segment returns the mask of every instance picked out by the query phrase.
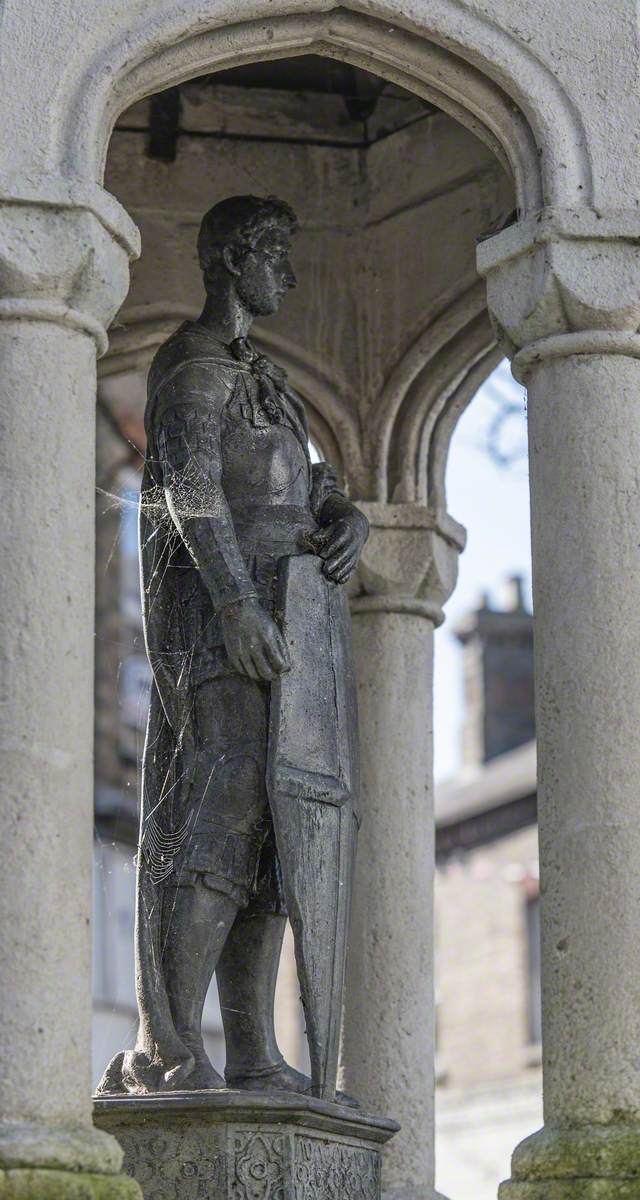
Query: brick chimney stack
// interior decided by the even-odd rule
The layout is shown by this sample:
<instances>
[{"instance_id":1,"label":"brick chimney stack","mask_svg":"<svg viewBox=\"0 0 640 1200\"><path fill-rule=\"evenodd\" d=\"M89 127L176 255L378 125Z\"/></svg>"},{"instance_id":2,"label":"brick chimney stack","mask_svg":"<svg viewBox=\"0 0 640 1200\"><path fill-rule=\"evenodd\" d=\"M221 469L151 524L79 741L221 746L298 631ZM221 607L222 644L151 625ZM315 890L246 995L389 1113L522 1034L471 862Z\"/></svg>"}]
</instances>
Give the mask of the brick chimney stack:
<instances>
[{"instance_id":1,"label":"brick chimney stack","mask_svg":"<svg viewBox=\"0 0 640 1200\"><path fill-rule=\"evenodd\" d=\"M463 761L465 765L479 765L535 738L533 667L533 617L524 602L522 577L514 575L506 581L503 590L503 608L491 608L486 594L478 607L459 622L454 632L464 648L465 720L463 730Z\"/></svg>"}]
</instances>

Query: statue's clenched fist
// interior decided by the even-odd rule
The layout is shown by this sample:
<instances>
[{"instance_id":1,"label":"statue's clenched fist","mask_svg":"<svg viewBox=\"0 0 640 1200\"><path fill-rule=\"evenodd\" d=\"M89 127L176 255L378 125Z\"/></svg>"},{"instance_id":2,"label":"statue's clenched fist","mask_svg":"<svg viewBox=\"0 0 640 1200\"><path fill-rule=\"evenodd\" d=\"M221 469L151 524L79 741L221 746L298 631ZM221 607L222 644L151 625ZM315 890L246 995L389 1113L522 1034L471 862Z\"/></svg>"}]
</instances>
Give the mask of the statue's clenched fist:
<instances>
[{"instance_id":1,"label":"statue's clenched fist","mask_svg":"<svg viewBox=\"0 0 640 1200\"><path fill-rule=\"evenodd\" d=\"M256 597L248 597L224 608L220 615L221 627L228 656L236 671L255 680L271 682L279 675L290 668L289 654L284 638L274 620L269 616Z\"/></svg>"},{"instance_id":2,"label":"statue's clenched fist","mask_svg":"<svg viewBox=\"0 0 640 1200\"><path fill-rule=\"evenodd\" d=\"M369 533L369 524L365 516L355 506L349 505L347 511L316 533L310 535L308 540L315 553L323 559L323 572L326 578L338 584L345 584L356 570L361 554Z\"/></svg>"}]
</instances>

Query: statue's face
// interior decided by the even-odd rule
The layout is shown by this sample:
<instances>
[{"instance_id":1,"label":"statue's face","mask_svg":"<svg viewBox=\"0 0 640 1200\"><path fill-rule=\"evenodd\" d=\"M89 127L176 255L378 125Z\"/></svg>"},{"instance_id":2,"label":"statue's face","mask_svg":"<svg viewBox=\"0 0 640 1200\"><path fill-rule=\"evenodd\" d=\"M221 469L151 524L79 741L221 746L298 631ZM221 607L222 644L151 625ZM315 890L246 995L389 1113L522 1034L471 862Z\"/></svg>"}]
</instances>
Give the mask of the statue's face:
<instances>
[{"instance_id":1,"label":"statue's face","mask_svg":"<svg viewBox=\"0 0 640 1200\"><path fill-rule=\"evenodd\" d=\"M288 289L296 286L296 278L290 262L291 238L285 229L272 228L264 231L253 250L243 256L239 274L236 280L236 288L239 296L248 311L255 317L273 314L279 307L282 299Z\"/></svg>"}]
</instances>

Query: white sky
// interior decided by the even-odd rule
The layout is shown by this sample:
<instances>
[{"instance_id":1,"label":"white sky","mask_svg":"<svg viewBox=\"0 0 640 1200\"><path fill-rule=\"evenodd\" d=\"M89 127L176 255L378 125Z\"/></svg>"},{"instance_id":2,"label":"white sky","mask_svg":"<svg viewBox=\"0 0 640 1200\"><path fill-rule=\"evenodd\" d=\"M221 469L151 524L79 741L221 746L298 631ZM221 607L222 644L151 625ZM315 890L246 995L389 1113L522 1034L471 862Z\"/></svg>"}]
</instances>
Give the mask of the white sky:
<instances>
[{"instance_id":1,"label":"white sky","mask_svg":"<svg viewBox=\"0 0 640 1200\"><path fill-rule=\"evenodd\" d=\"M460 764L460 737L463 708L462 651L451 630L461 615L477 605L482 592L487 592L497 607L501 606L501 586L509 575L517 573L525 577L527 601L530 605L530 579L529 504L526 450L526 421L523 389L512 379L506 360L493 373L482 387L461 419L452 442L447 475L447 508L449 513L468 529L467 547L461 556L458 584L446 608L446 622L436 633L435 690L435 779L440 780L454 773ZM521 450L520 456L508 466L499 466L488 453L487 440L502 399L518 403L518 411L503 426L499 444L501 450Z\"/></svg>"}]
</instances>

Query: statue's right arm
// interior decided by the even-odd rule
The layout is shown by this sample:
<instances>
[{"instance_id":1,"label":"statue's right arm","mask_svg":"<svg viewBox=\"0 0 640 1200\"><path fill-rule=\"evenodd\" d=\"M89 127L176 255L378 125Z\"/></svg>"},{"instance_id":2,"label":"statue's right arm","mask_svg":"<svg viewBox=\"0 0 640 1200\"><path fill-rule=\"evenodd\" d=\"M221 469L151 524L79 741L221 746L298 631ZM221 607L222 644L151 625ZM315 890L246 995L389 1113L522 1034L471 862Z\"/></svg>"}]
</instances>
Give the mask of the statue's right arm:
<instances>
[{"instance_id":1,"label":"statue's right arm","mask_svg":"<svg viewBox=\"0 0 640 1200\"><path fill-rule=\"evenodd\" d=\"M208 367L195 364L187 367L170 381L170 394L158 395L158 416L155 436L165 497L169 513L210 595L214 609L218 613L227 651L236 670L254 679L271 680L288 666L286 646L278 628L259 603L255 588L238 544L229 507L222 486L221 421L229 393L223 380Z\"/></svg>"}]
</instances>

